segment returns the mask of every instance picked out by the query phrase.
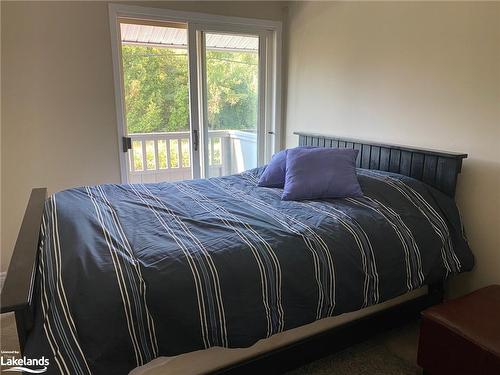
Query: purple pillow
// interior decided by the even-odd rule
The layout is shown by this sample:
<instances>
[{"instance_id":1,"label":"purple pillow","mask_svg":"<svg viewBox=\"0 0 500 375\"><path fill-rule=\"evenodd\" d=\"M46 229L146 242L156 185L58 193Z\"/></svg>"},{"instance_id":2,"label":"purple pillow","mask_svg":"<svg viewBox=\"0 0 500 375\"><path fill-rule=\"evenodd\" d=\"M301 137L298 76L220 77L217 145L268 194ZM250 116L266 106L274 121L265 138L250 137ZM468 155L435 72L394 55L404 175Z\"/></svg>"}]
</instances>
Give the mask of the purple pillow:
<instances>
[{"instance_id":1,"label":"purple pillow","mask_svg":"<svg viewBox=\"0 0 500 375\"><path fill-rule=\"evenodd\" d=\"M359 150L352 149L314 148L312 149L297 148L288 150L286 157L286 171L285 182L282 200L300 200L328 198L359 197L363 195L356 174L356 167L355 162Z\"/></svg>"},{"instance_id":2,"label":"purple pillow","mask_svg":"<svg viewBox=\"0 0 500 375\"><path fill-rule=\"evenodd\" d=\"M262 174L258 182L258 186L264 187L277 188L283 188L285 181L286 154L287 150L282 150L274 155Z\"/></svg>"},{"instance_id":3,"label":"purple pillow","mask_svg":"<svg viewBox=\"0 0 500 375\"><path fill-rule=\"evenodd\" d=\"M258 186L262 187L277 188L283 188L285 183L286 163L286 156L288 149L287 150L283 150L275 154L274 155L262 174L258 182ZM308 149L315 148L315 146L301 146L296 148L301 148Z\"/></svg>"}]
</instances>

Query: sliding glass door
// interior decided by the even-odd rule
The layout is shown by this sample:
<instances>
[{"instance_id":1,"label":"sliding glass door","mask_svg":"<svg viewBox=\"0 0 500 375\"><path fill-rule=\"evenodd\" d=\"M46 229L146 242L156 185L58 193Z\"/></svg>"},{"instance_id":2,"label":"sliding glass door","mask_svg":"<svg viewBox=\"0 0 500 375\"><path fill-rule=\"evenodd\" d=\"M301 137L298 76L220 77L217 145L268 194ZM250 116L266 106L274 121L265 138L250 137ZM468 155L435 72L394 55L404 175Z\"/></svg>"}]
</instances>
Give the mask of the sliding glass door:
<instances>
[{"instance_id":1,"label":"sliding glass door","mask_svg":"<svg viewBox=\"0 0 500 375\"><path fill-rule=\"evenodd\" d=\"M276 144L275 133L276 124L273 115L276 84L272 63L272 32L257 26L249 26L169 20L149 19L142 17L117 17L117 36L119 43L120 100L118 106L119 117L122 121L122 152L127 156L122 158L122 177L126 182L141 183L223 176L242 172L265 163L272 153Z\"/></svg>"},{"instance_id":2,"label":"sliding glass door","mask_svg":"<svg viewBox=\"0 0 500 375\"><path fill-rule=\"evenodd\" d=\"M265 70L265 59L261 55L263 40L258 34L245 34L212 28L208 30L198 29L198 61L200 74L201 124L203 145L202 160L204 177L214 177L239 173L258 166L264 160L261 154L265 148L262 123L263 111L260 103L262 95L261 89L264 85L263 77L260 73Z\"/></svg>"}]
</instances>

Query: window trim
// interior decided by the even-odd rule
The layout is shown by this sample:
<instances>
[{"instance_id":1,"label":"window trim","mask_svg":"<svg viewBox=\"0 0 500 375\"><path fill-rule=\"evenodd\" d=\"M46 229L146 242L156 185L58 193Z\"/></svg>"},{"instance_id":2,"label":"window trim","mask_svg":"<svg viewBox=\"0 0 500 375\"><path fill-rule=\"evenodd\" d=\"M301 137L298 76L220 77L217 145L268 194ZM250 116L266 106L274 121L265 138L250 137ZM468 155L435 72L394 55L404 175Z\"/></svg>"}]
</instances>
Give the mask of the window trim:
<instances>
[{"instance_id":1,"label":"window trim","mask_svg":"<svg viewBox=\"0 0 500 375\"><path fill-rule=\"evenodd\" d=\"M169 9L120 4L108 4L110 27L114 82L114 88L117 123L121 183L128 183L127 157L128 153L122 152L122 139L125 135L125 118L124 87L122 66L121 45L119 22L121 18L167 22L180 22L189 24L209 24L226 25L231 28L239 27L248 32L262 33L264 31L270 33L271 47L267 49L268 62L266 75L273 78L268 84L269 88L266 93L265 110L262 115L266 118L265 139L265 147L264 162L269 160L274 152L281 149L282 127L282 72L281 68L282 62L282 21L277 21L218 15L194 12L178 11ZM191 121L198 124L197 114L190 111L192 116ZM197 102L192 104L198 105L200 98L195 94ZM200 156L192 154L193 159ZM190 101L194 97L190 94Z\"/></svg>"}]
</instances>

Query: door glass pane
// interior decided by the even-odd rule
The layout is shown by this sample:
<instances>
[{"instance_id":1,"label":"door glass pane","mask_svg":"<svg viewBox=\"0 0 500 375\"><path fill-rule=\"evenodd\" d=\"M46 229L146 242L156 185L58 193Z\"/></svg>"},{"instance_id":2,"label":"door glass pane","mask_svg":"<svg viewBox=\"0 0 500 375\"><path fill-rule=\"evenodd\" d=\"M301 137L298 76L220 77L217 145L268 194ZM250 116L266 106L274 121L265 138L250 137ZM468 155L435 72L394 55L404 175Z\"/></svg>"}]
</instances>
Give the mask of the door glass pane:
<instances>
[{"instance_id":1,"label":"door glass pane","mask_svg":"<svg viewBox=\"0 0 500 375\"><path fill-rule=\"evenodd\" d=\"M122 59L127 133L132 139L133 149L129 171L129 181L134 182L147 182L170 181L192 178L190 147L189 93L188 72L187 33L186 24L166 24L147 21L121 20ZM182 161L179 158L182 151Z\"/></svg>"},{"instance_id":2,"label":"door glass pane","mask_svg":"<svg viewBox=\"0 0 500 375\"><path fill-rule=\"evenodd\" d=\"M233 174L257 167L258 92L259 40L258 36L244 36L235 34L215 33L205 33L206 57L207 100L208 128L208 143L206 159L208 163L208 177Z\"/></svg>"}]
</instances>

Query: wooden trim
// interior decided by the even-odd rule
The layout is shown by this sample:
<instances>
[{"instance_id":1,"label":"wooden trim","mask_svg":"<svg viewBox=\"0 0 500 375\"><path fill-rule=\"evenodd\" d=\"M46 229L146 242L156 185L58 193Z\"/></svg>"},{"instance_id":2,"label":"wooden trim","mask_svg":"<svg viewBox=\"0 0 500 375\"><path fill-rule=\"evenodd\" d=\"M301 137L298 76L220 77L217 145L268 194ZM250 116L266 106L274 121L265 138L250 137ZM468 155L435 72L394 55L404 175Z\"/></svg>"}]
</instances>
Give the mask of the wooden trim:
<instances>
[{"instance_id":1,"label":"wooden trim","mask_svg":"<svg viewBox=\"0 0 500 375\"><path fill-rule=\"evenodd\" d=\"M134 5L111 3L108 6L109 12L114 14L118 17L123 18L129 18L154 20L176 22L187 23L191 22L196 23L223 23L258 28L264 28L270 30L275 30L282 27L282 22L273 20L241 17L186 11L181 11L164 8L147 7L140 5Z\"/></svg>"},{"instance_id":2,"label":"wooden trim","mask_svg":"<svg viewBox=\"0 0 500 375\"><path fill-rule=\"evenodd\" d=\"M47 188L36 188L32 190L17 239L14 249L1 295L1 313L17 311L25 309L31 302L34 283L35 268L38 252L39 235L45 201L47 194Z\"/></svg>"},{"instance_id":3,"label":"wooden trim","mask_svg":"<svg viewBox=\"0 0 500 375\"><path fill-rule=\"evenodd\" d=\"M357 161L357 167L366 169L387 171L404 175L420 180L454 198L458 178L462 165L462 159L467 158L467 154L411 147L402 145L386 144L349 138L343 138L304 132L295 132L299 137L299 146L313 146L337 148L350 148L359 150Z\"/></svg>"},{"instance_id":4,"label":"wooden trim","mask_svg":"<svg viewBox=\"0 0 500 375\"><path fill-rule=\"evenodd\" d=\"M14 312L16 321L17 330L21 352L23 353L28 332L33 327L32 302L32 298L38 258L38 249L40 230L45 200L47 196L47 188L34 188L31 193L14 249L1 295L1 313Z\"/></svg>"},{"instance_id":5,"label":"wooden trim","mask_svg":"<svg viewBox=\"0 0 500 375\"><path fill-rule=\"evenodd\" d=\"M263 373L272 374L280 374L342 350L364 341L373 336L401 326L411 321L419 318L421 311L442 301L443 297L443 283L429 285L429 290L427 294L370 315L363 317L284 346L219 370L214 373L219 374L230 375L257 374Z\"/></svg>"}]
</instances>

